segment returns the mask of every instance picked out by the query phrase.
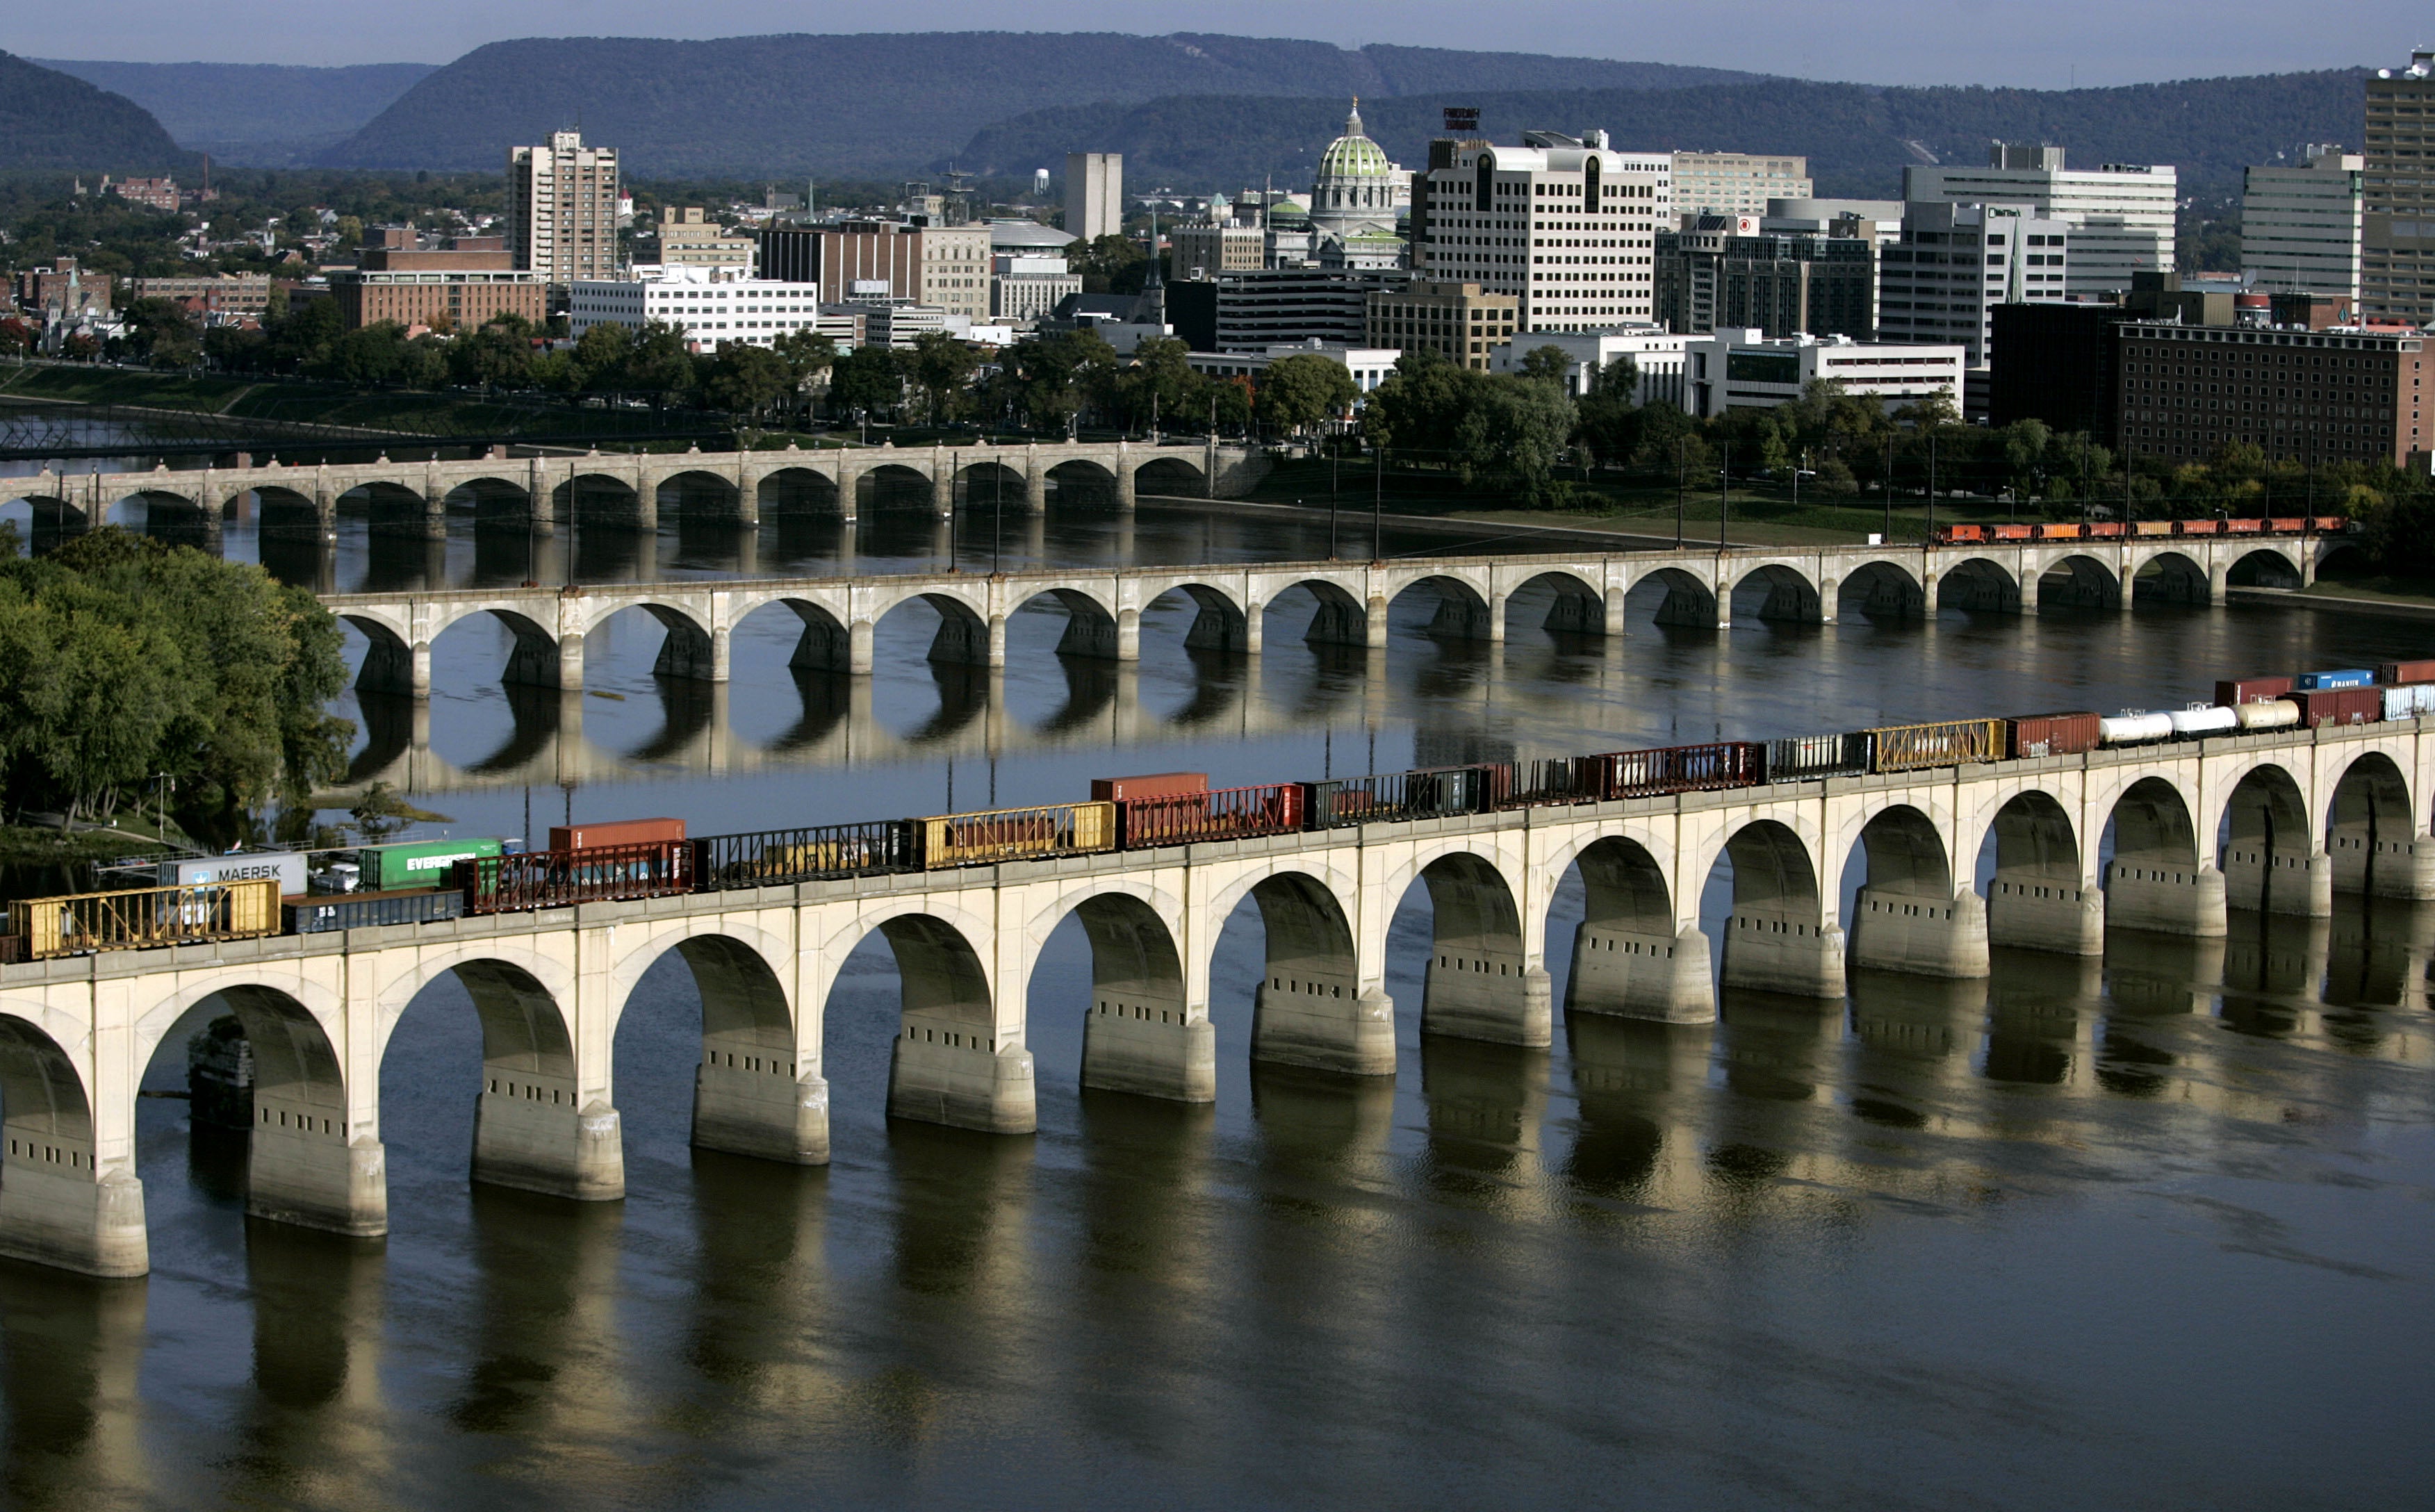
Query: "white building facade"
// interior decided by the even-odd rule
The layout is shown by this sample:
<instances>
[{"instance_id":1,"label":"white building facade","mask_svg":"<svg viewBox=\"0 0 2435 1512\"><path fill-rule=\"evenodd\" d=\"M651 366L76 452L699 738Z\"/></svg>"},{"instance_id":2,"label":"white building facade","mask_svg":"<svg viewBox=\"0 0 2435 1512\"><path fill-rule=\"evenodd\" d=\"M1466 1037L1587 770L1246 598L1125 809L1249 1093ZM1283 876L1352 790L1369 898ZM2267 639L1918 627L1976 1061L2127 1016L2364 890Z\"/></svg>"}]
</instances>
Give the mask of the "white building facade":
<instances>
[{"instance_id":1,"label":"white building facade","mask_svg":"<svg viewBox=\"0 0 2435 1512\"><path fill-rule=\"evenodd\" d=\"M1526 354L1546 346L1564 352L1567 362L1563 379L1566 391L1578 399L1593 391L1608 365L1622 355L1632 358L1638 374L1636 404L1665 404L1687 409L1684 382L1684 357L1688 343L1698 338L1649 327L1580 333L1544 333L1494 348L1489 369L1497 372L1519 372Z\"/></svg>"},{"instance_id":2,"label":"white building facade","mask_svg":"<svg viewBox=\"0 0 2435 1512\"><path fill-rule=\"evenodd\" d=\"M1270 364L1288 357L1317 355L1325 357L1346 368L1359 392L1367 395L1392 375L1402 352L1393 349L1367 348L1313 340L1300 344L1276 344L1256 352L1188 352L1187 367L1202 375L1218 379L1249 378L1255 384Z\"/></svg>"},{"instance_id":3,"label":"white building facade","mask_svg":"<svg viewBox=\"0 0 2435 1512\"><path fill-rule=\"evenodd\" d=\"M578 339L595 324L615 324L637 330L653 321L678 328L687 344L706 351L729 341L768 347L781 335L821 329L820 289L813 284L740 278L711 268L669 267L651 280L578 280L569 286L570 331Z\"/></svg>"},{"instance_id":4,"label":"white building facade","mask_svg":"<svg viewBox=\"0 0 2435 1512\"><path fill-rule=\"evenodd\" d=\"M1813 379L1833 380L1850 394L1876 399L1889 411L1944 392L1960 409L1965 382L1964 352L1961 345L1895 345L1805 336L1770 340L1757 329L1722 330L1686 339L1684 365L1685 409L1702 418L1716 419L1736 408L1772 408L1796 400Z\"/></svg>"},{"instance_id":5,"label":"white building facade","mask_svg":"<svg viewBox=\"0 0 2435 1512\"><path fill-rule=\"evenodd\" d=\"M2064 301L2069 283L2072 231L2062 220L2042 215L2027 205L1960 205L1932 201L1907 206L1898 241L1879 251L1878 339L1889 342L1959 343L1973 369L1990 364L1993 313L1995 304Z\"/></svg>"},{"instance_id":6,"label":"white building facade","mask_svg":"<svg viewBox=\"0 0 2435 1512\"><path fill-rule=\"evenodd\" d=\"M1521 330L1580 332L1654 321L1654 234L1675 225L1670 154L1615 152L1601 130L1580 139L1531 130L1521 147L1453 143L1450 166L1431 168L1425 177L1425 211L1414 218L1423 241L1414 248L1414 268L1428 279L1478 284L1486 290L1517 296Z\"/></svg>"},{"instance_id":7,"label":"white building facade","mask_svg":"<svg viewBox=\"0 0 2435 1512\"><path fill-rule=\"evenodd\" d=\"M1910 165L1904 169L1905 201L2024 205L2064 223L2071 232L2068 294L2100 296L2132 288L2134 273L2173 271L2178 185L2174 166L2110 164L2096 170L2065 170L2064 148L1995 145L1989 166Z\"/></svg>"},{"instance_id":8,"label":"white building facade","mask_svg":"<svg viewBox=\"0 0 2435 1512\"><path fill-rule=\"evenodd\" d=\"M1674 202L1678 214L1711 213L1736 215L1766 214L1770 199L1807 199L1814 190L1805 157L1722 152L1677 152L1672 154Z\"/></svg>"},{"instance_id":9,"label":"white building facade","mask_svg":"<svg viewBox=\"0 0 2435 1512\"><path fill-rule=\"evenodd\" d=\"M2254 166L2245 170L2241 230L2242 266L2254 288L2268 293L2317 293L2347 296L2356 302L2361 295L2365 158L2332 147L2310 146L2296 167Z\"/></svg>"},{"instance_id":10,"label":"white building facade","mask_svg":"<svg viewBox=\"0 0 2435 1512\"><path fill-rule=\"evenodd\" d=\"M1101 236L1122 234L1123 217L1122 154L1077 152L1067 155L1064 189L1065 230L1087 243Z\"/></svg>"}]
</instances>

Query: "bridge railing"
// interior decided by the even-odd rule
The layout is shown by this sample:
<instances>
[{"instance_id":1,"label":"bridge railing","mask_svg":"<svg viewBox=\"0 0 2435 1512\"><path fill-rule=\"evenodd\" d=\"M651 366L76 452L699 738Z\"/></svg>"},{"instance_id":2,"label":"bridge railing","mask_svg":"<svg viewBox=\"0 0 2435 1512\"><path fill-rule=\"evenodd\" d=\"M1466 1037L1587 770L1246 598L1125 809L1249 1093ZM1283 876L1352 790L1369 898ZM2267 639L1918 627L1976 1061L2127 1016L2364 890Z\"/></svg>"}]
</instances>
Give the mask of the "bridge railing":
<instances>
[{"instance_id":1,"label":"bridge railing","mask_svg":"<svg viewBox=\"0 0 2435 1512\"><path fill-rule=\"evenodd\" d=\"M697 885L704 891L769 886L852 875L920 869L921 834L912 821L889 820L833 826L799 828L695 838L693 868Z\"/></svg>"}]
</instances>

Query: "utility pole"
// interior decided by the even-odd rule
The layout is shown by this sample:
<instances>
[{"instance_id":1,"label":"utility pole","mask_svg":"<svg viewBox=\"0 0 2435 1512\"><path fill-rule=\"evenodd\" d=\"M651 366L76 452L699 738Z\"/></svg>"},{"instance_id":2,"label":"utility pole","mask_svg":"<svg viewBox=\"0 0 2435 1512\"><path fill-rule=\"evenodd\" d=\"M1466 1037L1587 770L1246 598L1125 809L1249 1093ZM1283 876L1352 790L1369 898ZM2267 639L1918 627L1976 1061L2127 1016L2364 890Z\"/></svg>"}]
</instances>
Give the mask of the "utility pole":
<instances>
[{"instance_id":1,"label":"utility pole","mask_svg":"<svg viewBox=\"0 0 2435 1512\"><path fill-rule=\"evenodd\" d=\"M1931 425L1928 436L1928 468L1926 530L1927 538L1932 540L1934 534L1937 481L1936 450L1936 435Z\"/></svg>"},{"instance_id":2,"label":"utility pole","mask_svg":"<svg viewBox=\"0 0 2435 1512\"><path fill-rule=\"evenodd\" d=\"M1891 431L1886 438L1886 452L1882 487L1884 505L1884 523L1882 541L1884 545L1891 546L1892 484L1893 455Z\"/></svg>"},{"instance_id":3,"label":"utility pole","mask_svg":"<svg viewBox=\"0 0 2435 1512\"><path fill-rule=\"evenodd\" d=\"M1718 549L1720 554L1727 548L1727 529L1730 503L1730 441L1723 443L1720 471L1720 512Z\"/></svg>"},{"instance_id":4,"label":"utility pole","mask_svg":"<svg viewBox=\"0 0 2435 1512\"><path fill-rule=\"evenodd\" d=\"M1382 521L1384 446L1377 448L1373 463L1373 560L1384 561Z\"/></svg>"},{"instance_id":5,"label":"utility pole","mask_svg":"<svg viewBox=\"0 0 2435 1512\"><path fill-rule=\"evenodd\" d=\"M1686 500L1687 496L1687 448L1685 439L1678 438L1678 512L1675 548L1679 551L1684 547Z\"/></svg>"}]
</instances>

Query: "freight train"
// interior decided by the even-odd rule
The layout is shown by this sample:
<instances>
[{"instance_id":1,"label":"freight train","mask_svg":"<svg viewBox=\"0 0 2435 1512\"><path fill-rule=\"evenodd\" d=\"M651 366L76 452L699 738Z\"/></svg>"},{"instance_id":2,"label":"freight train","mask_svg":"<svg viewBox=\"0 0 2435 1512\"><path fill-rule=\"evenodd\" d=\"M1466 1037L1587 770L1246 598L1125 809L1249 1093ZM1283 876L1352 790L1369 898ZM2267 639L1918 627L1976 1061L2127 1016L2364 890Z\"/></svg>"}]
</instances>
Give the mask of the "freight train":
<instances>
[{"instance_id":1,"label":"freight train","mask_svg":"<svg viewBox=\"0 0 2435 1512\"><path fill-rule=\"evenodd\" d=\"M1756 742L1736 741L1217 789L1199 772L1096 781L1088 801L694 838L672 817L553 828L544 850L492 838L365 848L312 872L302 853L263 852L164 864L163 885L11 902L0 960L22 960L214 940L422 922L628 900L1268 836L1351 826L2074 754L2095 749L2282 729L2435 715L2435 660L2219 681L2214 702L2107 716L2089 711L1942 721ZM306 876L324 888L369 883L369 890L309 891Z\"/></svg>"},{"instance_id":2,"label":"freight train","mask_svg":"<svg viewBox=\"0 0 2435 1512\"><path fill-rule=\"evenodd\" d=\"M1939 545L2092 540L2146 539L2163 537L2274 537L2341 534L2352 527L2343 516L2231 518L2122 522L2045 523L1937 525L1930 533L1931 542Z\"/></svg>"}]
</instances>

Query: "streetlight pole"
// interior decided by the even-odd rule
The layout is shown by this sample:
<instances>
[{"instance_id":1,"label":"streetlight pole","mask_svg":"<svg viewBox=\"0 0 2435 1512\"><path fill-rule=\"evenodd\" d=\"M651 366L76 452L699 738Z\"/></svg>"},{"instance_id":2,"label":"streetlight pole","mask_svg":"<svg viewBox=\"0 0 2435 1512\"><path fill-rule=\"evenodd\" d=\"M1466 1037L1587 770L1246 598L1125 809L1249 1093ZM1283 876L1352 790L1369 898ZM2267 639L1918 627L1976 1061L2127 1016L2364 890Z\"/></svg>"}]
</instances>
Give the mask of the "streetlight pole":
<instances>
[{"instance_id":1,"label":"streetlight pole","mask_svg":"<svg viewBox=\"0 0 2435 1512\"><path fill-rule=\"evenodd\" d=\"M1678 438L1678 512L1675 549L1679 551L1684 547L1687 491L1687 446L1685 438Z\"/></svg>"},{"instance_id":2,"label":"streetlight pole","mask_svg":"<svg viewBox=\"0 0 2435 1512\"><path fill-rule=\"evenodd\" d=\"M1384 450L1382 445L1377 450L1373 462L1373 560L1384 561L1382 519Z\"/></svg>"},{"instance_id":3,"label":"streetlight pole","mask_svg":"<svg viewBox=\"0 0 2435 1512\"><path fill-rule=\"evenodd\" d=\"M1002 576L1002 523L1003 466L993 468L993 576Z\"/></svg>"},{"instance_id":4,"label":"streetlight pole","mask_svg":"<svg viewBox=\"0 0 2435 1512\"><path fill-rule=\"evenodd\" d=\"M1884 507L1884 523L1882 543L1888 546L1891 546L1892 482L1893 455L1891 430L1886 437L1886 451L1882 488Z\"/></svg>"},{"instance_id":5,"label":"streetlight pole","mask_svg":"<svg viewBox=\"0 0 2435 1512\"><path fill-rule=\"evenodd\" d=\"M1718 549L1720 554L1727 548L1727 531L1730 505L1730 441L1723 442L1720 471L1720 512Z\"/></svg>"}]
</instances>

